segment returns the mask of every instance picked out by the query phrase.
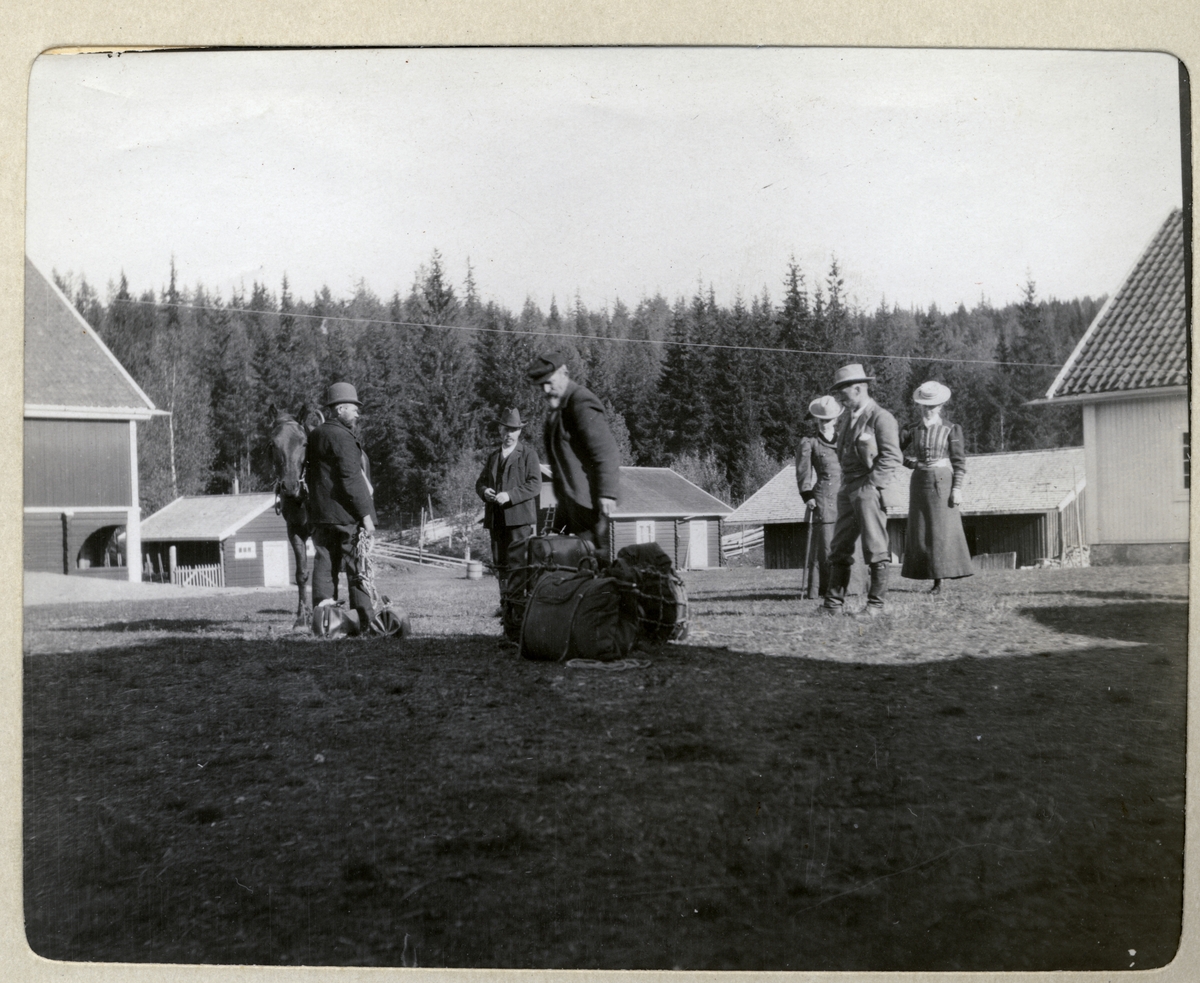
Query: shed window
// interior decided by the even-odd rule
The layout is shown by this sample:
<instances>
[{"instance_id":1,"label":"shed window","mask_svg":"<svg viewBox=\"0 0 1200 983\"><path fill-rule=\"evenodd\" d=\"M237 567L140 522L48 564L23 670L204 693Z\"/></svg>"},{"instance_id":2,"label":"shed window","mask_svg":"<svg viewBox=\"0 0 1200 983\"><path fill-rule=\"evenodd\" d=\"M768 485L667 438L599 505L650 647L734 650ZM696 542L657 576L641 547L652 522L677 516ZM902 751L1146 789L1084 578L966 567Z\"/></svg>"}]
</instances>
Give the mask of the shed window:
<instances>
[{"instance_id":1,"label":"shed window","mask_svg":"<svg viewBox=\"0 0 1200 983\"><path fill-rule=\"evenodd\" d=\"M655 524L654 520L638 520L636 524L636 543L640 544L654 542L655 540Z\"/></svg>"},{"instance_id":2,"label":"shed window","mask_svg":"<svg viewBox=\"0 0 1200 983\"><path fill-rule=\"evenodd\" d=\"M251 541L247 542L237 541L235 544L235 559L256 559L256 541Z\"/></svg>"}]
</instances>

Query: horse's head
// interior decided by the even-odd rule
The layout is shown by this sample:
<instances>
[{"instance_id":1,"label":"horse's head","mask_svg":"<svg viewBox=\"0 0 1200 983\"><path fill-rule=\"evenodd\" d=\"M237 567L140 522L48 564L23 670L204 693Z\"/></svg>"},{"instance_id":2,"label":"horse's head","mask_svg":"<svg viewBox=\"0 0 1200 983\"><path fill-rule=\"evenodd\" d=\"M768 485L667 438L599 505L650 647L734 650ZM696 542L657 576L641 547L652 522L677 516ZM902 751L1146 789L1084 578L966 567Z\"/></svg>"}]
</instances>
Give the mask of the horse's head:
<instances>
[{"instance_id":1,"label":"horse's head","mask_svg":"<svg viewBox=\"0 0 1200 983\"><path fill-rule=\"evenodd\" d=\"M277 410L272 406L273 415L272 452L277 480L286 496L296 499L303 497L303 478L307 440L307 431L291 414Z\"/></svg>"}]
</instances>

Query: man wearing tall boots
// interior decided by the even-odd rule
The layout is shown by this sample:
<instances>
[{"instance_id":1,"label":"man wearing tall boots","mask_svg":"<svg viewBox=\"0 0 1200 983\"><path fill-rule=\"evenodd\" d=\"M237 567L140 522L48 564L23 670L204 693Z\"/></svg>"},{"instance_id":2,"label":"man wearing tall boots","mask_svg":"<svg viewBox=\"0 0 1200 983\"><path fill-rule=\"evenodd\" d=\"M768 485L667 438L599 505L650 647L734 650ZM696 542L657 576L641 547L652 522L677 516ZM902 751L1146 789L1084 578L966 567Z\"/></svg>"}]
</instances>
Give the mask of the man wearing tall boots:
<instances>
[{"instance_id":1,"label":"man wearing tall boots","mask_svg":"<svg viewBox=\"0 0 1200 983\"><path fill-rule=\"evenodd\" d=\"M550 409L545 428L545 445L557 502L553 529L590 541L599 553L604 554L609 545L609 517L615 509L619 492L619 450L610 430L602 403L593 393L571 380L565 354L551 351L537 359L527 370L526 379L541 387Z\"/></svg>"},{"instance_id":2,"label":"man wearing tall boots","mask_svg":"<svg viewBox=\"0 0 1200 983\"><path fill-rule=\"evenodd\" d=\"M869 395L869 383L875 380L866 374L860 364L850 364L836 370L832 390L846 409L837 429L837 453L842 472L842 482L837 499L837 516L830 553L830 583L822 611L828 614L842 613L853 561L856 540L861 536L863 557L871 570L866 613L874 617L883 613L888 585L890 551L883 491L902 464L898 426L893 415L878 405Z\"/></svg>"}]
</instances>

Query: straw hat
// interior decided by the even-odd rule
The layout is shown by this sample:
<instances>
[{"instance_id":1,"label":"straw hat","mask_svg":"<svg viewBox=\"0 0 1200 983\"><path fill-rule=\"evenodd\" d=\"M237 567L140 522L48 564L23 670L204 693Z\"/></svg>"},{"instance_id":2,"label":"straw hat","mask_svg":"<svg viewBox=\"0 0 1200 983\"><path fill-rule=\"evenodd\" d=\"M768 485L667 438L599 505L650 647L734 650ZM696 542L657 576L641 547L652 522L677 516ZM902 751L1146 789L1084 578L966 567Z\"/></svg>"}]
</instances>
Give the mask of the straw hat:
<instances>
[{"instance_id":1,"label":"straw hat","mask_svg":"<svg viewBox=\"0 0 1200 983\"><path fill-rule=\"evenodd\" d=\"M942 383L930 380L924 383L913 392L913 399L916 404L927 406L940 406L949 400L951 396L951 390Z\"/></svg>"},{"instance_id":2,"label":"straw hat","mask_svg":"<svg viewBox=\"0 0 1200 983\"><path fill-rule=\"evenodd\" d=\"M836 419L842 413L844 408L834 396L825 395L813 400L808 407L808 411L815 419L823 421Z\"/></svg>"}]
</instances>

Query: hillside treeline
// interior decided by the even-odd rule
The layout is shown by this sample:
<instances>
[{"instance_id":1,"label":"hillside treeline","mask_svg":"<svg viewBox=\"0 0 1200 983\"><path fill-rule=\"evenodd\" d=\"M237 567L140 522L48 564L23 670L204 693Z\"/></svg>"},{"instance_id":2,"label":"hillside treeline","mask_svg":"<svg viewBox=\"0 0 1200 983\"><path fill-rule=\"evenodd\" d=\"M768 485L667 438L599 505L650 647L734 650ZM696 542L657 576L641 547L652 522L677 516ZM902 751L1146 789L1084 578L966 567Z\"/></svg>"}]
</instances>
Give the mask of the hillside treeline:
<instances>
[{"instance_id":1,"label":"hillside treeline","mask_svg":"<svg viewBox=\"0 0 1200 983\"><path fill-rule=\"evenodd\" d=\"M837 262L812 282L793 260L782 273L777 301L768 292L721 306L711 286L671 301L659 296L590 311L580 300L544 311L530 300L517 312L480 298L470 266L464 283L455 286L437 252L416 273L408 293L381 300L361 281L352 298L335 298L327 287L308 300L293 296L285 276L277 294L264 283L224 298L200 286L178 286L172 261L166 287L134 294L123 276L103 301L85 278L55 273L55 280L160 408L172 414L139 427L139 484L147 513L180 495L271 489L270 408L313 407L330 381L353 381L363 401L362 437L373 464L377 503L386 522L408 525L424 504L446 514L470 505L483 454L495 441L490 421L506 406L518 406L539 442L545 411L538 391L522 377L534 354L556 346L570 353L572 375L604 400L626 464L673 467L723 499L736 504L752 493L793 456L808 401L825 391L836 366L859 360L878 376L874 395L904 423L916 420L909 394L922 380L939 379L955 391L948 415L963 425L971 453L1081 444L1080 413L1069 408L1025 407L1024 401L1041 396L1104 300L1040 300L1031 280L1019 300L998 308L982 300L971 310L904 309L882 302L871 311L849 306Z\"/></svg>"}]
</instances>

